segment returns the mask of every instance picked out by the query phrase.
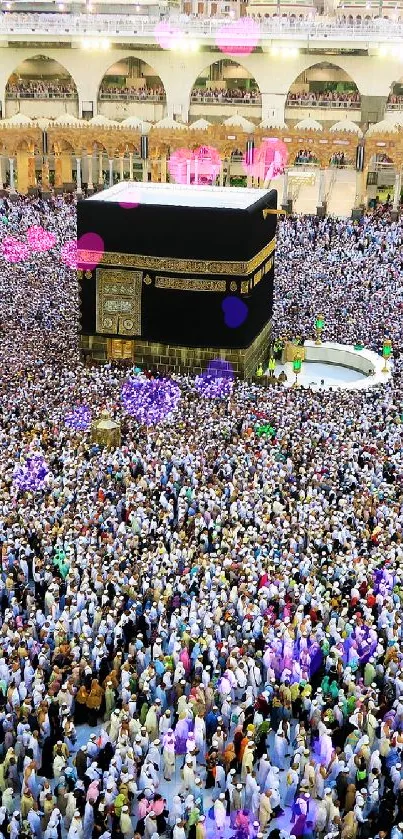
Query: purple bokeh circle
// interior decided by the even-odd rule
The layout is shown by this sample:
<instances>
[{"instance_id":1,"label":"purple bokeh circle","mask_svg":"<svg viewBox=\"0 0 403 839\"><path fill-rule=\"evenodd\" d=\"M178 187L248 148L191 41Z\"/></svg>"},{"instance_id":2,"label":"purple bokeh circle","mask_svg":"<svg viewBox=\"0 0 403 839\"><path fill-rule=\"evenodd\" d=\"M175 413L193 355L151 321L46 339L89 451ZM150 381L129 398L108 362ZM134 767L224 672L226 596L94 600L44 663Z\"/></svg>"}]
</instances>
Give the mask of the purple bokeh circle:
<instances>
[{"instance_id":1,"label":"purple bokeh circle","mask_svg":"<svg viewBox=\"0 0 403 839\"><path fill-rule=\"evenodd\" d=\"M248 315L248 307L246 303L237 297L233 296L228 296L223 300L222 305L225 325L231 328L236 328L242 325L245 321Z\"/></svg>"},{"instance_id":2,"label":"purple bokeh circle","mask_svg":"<svg viewBox=\"0 0 403 839\"><path fill-rule=\"evenodd\" d=\"M180 387L172 380L167 378L147 379L140 377L130 378L123 384L121 392L122 401L126 411L130 414L142 425L154 425L163 421L178 405L181 395Z\"/></svg>"},{"instance_id":3,"label":"purple bokeh circle","mask_svg":"<svg viewBox=\"0 0 403 839\"><path fill-rule=\"evenodd\" d=\"M198 392L205 398L213 399L216 398L227 398L232 394L234 379L234 372L231 364L224 360L218 358L211 361L204 372L195 378L195 386Z\"/></svg>"},{"instance_id":4,"label":"purple bokeh circle","mask_svg":"<svg viewBox=\"0 0 403 839\"><path fill-rule=\"evenodd\" d=\"M49 468L42 454L37 453L28 455L24 461L16 466L13 473L13 483L20 491L36 491L44 488L47 475L49 474Z\"/></svg>"},{"instance_id":5,"label":"purple bokeh circle","mask_svg":"<svg viewBox=\"0 0 403 839\"><path fill-rule=\"evenodd\" d=\"M92 416L91 415L91 411L89 407L85 405L80 405L74 407L65 417L65 425L72 430L86 431L90 428Z\"/></svg>"}]
</instances>

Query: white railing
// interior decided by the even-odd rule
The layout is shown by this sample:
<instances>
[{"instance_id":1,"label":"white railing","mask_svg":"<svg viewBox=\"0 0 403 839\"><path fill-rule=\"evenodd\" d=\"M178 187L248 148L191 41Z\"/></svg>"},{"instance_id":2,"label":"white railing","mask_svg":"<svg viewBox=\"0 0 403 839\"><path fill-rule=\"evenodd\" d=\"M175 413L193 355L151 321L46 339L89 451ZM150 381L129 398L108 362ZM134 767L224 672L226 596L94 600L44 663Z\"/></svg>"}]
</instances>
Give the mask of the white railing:
<instances>
[{"instance_id":1,"label":"white railing","mask_svg":"<svg viewBox=\"0 0 403 839\"><path fill-rule=\"evenodd\" d=\"M386 107L386 111L391 111L396 110L394 111L399 111L403 110L403 100L402 102L394 103L387 103Z\"/></svg>"},{"instance_id":2,"label":"white railing","mask_svg":"<svg viewBox=\"0 0 403 839\"><path fill-rule=\"evenodd\" d=\"M165 102L166 98L165 94L152 94L145 96L140 95L139 93L115 92L109 92L101 91L98 98L102 101L116 101L141 102L145 103L150 102Z\"/></svg>"},{"instance_id":3,"label":"white railing","mask_svg":"<svg viewBox=\"0 0 403 839\"><path fill-rule=\"evenodd\" d=\"M52 92L46 91L38 91L34 92L30 91L12 91L6 90L6 100L13 100L27 99L32 100L55 100L76 99L78 96L77 92L64 92L56 91Z\"/></svg>"},{"instance_id":4,"label":"white railing","mask_svg":"<svg viewBox=\"0 0 403 839\"><path fill-rule=\"evenodd\" d=\"M333 108L338 109L353 109L360 110L361 106L360 101L348 100L330 100L326 99L316 100L308 100L302 99L299 101L287 99L286 108L324 108L329 109Z\"/></svg>"},{"instance_id":5,"label":"white railing","mask_svg":"<svg viewBox=\"0 0 403 839\"><path fill-rule=\"evenodd\" d=\"M0 18L0 34L40 35L47 36L55 34L76 36L97 35L109 35L154 36L156 24L160 22L160 17L115 14L110 15L27 13L5 13ZM278 36L300 35L310 39L321 37L367 39L381 35L385 38L400 39L403 35L403 23L381 19L351 23L346 23L332 19L324 19L319 16L313 19L308 17L304 19L278 18L265 19L259 22L260 38L265 39ZM227 19L212 18L206 19L186 19L182 18L169 19L177 37L178 30L183 36L214 37ZM243 40L247 43L250 37L255 42L255 35L250 36L246 28ZM235 43L239 42L239 34L234 34L233 39Z\"/></svg>"},{"instance_id":6,"label":"white railing","mask_svg":"<svg viewBox=\"0 0 403 839\"><path fill-rule=\"evenodd\" d=\"M256 96L245 99L239 97L237 98L228 97L218 98L214 98L206 96L199 97L192 94L191 97L191 104L224 105L231 105L236 104L241 106L256 105L261 105L261 97Z\"/></svg>"}]
</instances>

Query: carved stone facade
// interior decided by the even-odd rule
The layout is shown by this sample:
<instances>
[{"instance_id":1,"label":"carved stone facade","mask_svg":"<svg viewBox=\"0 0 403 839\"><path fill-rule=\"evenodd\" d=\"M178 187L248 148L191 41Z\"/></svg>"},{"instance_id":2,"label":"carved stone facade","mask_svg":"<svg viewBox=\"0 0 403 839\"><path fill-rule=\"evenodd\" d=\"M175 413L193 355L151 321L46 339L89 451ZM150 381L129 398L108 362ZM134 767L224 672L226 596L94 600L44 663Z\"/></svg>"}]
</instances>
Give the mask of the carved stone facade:
<instances>
[{"instance_id":1,"label":"carved stone facade","mask_svg":"<svg viewBox=\"0 0 403 839\"><path fill-rule=\"evenodd\" d=\"M171 153L181 148L195 149L205 145L214 147L221 157L223 170L230 166L232 156L235 152L244 151L248 140L253 140L256 147L267 137L282 139L288 148L288 166L293 166L300 149L309 150L321 170L329 167L333 156L338 152L343 152L350 165L355 166L357 144L363 142L365 149L365 173L375 154L385 153L399 171L403 163L403 126L396 130L393 124L390 131L367 135L361 142L356 133L345 131L340 132L287 129L265 129L258 126L251 135L236 127L214 124L205 130L179 129L160 129L153 126L149 133L149 162L143 165L142 176L147 179L149 171L154 181L167 182L167 166ZM91 160L99 154L101 160L119 161L119 177L123 170L121 163L124 155L136 155L139 161L140 135L139 130L118 126L105 127L81 124L76 126L49 126L47 130L48 151L54 161L54 184L59 188L72 183L73 159L86 155ZM35 185L35 171L34 154L43 154L42 143L42 130L36 126L11 127L0 123L0 153L9 158L16 158L17 168L17 188L23 187L23 192ZM45 154L42 173L42 185L48 189L49 177L49 160ZM98 186L103 186L102 165L98 165ZM249 179L250 185L261 186L261 181Z\"/></svg>"}]
</instances>

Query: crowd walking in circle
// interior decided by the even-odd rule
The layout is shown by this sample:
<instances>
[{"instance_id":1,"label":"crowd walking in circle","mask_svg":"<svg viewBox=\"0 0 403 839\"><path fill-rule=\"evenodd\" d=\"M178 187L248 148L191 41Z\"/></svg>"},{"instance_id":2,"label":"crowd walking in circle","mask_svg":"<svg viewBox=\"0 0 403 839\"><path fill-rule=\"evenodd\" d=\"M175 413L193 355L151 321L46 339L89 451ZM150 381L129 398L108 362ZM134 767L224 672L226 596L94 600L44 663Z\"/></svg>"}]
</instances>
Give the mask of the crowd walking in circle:
<instances>
[{"instance_id":1,"label":"crowd walking in circle","mask_svg":"<svg viewBox=\"0 0 403 839\"><path fill-rule=\"evenodd\" d=\"M174 376L181 397L173 413L154 426L141 426L123 408L119 393L129 371L118 364L84 365L79 357L78 288L75 272L62 261L62 249L75 235L75 202L58 196L47 201L37 198L1 199L0 246L8 236L23 237L30 226L41 225L57 238L53 248L11 264L0 247L0 546L0 832L4 839L135 839L227 837L403 839L403 687L401 599L403 595L403 401L401 354L403 339L402 224L381 210L358 221L302 217L283 220L277 239L274 338L312 337L316 312L324 311L327 340L364 344L378 351L386 334L394 344L394 377L385 385L357 392L270 388L238 380L224 397L208 398L190 376ZM105 408L122 423L122 446L111 450L95 445L86 431L66 425L66 412L85 404L94 418ZM15 467L36 455L48 464L38 486L15 484ZM273 429L269 437L255 433L263 418Z\"/></svg>"}]
</instances>

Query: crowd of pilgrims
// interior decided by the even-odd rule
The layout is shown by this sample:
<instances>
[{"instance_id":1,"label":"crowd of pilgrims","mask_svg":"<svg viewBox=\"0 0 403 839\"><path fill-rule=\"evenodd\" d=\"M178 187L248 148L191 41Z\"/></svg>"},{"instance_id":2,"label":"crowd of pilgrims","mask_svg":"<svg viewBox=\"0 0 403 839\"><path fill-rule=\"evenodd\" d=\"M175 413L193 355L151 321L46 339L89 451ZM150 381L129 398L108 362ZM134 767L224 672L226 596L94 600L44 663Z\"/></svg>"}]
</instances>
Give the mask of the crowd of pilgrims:
<instances>
[{"instance_id":1,"label":"crowd of pilgrims","mask_svg":"<svg viewBox=\"0 0 403 839\"><path fill-rule=\"evenodd\" d=\"M28 226L42 225L58 237L53 249L12 265L0 255L0 619L0 832L5 839L135 839L226 837L286 839L403 839L403 677L402 654L403 540L402 387L400 351L403 339L402 224L380 211L359 221L298 217L282 221L277 244L274 332L277 337L312 337L316 312L324 311L324 338L379 348L385 335L394 341L394 374L390 384L355 392L268 388L239 380L228 397L211 399L196 390L192 377L177 376L182 398L171 416L155 426L142 427L121 408L120 389L128 371L117 364L83 365L79 355L79 298L75 272L62 263L60 248L76 236L74 198L2 200L0 240L13 234L23 240ZM89 434L65 426L66 411L77 404L87 404L95 418L104 407L122 422L122 447L110 450L93 445ZM13 479L15 465L34 452L42 452L50 470L43 490L20 490ZM263 421L274 433L256 433Z\"/></svg>"}]
</instances>

